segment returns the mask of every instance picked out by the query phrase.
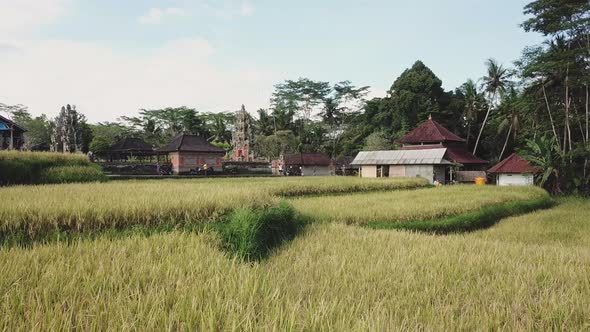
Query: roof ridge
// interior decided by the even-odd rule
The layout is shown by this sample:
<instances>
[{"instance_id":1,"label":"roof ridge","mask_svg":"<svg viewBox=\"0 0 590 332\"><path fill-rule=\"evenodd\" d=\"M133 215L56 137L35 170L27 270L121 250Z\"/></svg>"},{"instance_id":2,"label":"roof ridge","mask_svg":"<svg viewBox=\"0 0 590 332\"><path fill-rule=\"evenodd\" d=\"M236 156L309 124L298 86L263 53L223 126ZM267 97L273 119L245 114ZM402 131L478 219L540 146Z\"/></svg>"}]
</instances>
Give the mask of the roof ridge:
<instances>
[{"instance_id":1,"label":"roof ridge","mask_svg":"<svg viewBox=\"0 0 590 332\"><path fill-rule=\"evenodd\" d=\"M179 150L177 151L180 151L184 141L185 135L184 133L179 134L181 135L180 142L177 149Z\"/></svg>"}]
</instances>

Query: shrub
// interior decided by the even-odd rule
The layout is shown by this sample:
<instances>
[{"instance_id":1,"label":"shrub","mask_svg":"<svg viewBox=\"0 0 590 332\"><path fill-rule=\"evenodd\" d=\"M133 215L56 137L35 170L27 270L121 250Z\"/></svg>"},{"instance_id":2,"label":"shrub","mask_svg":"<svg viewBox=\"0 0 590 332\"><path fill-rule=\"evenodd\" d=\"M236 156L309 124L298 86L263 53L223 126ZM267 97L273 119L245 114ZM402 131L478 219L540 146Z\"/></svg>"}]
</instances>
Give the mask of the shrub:
<instances>
[{"instance_id":1,"label":"shrub","mask_svg":"<svg viewBox=\"0 0 590 332\"><path fill-rule=\"evenodd\" d=\"M43 171L40 178L40 182L46 184L63 183L86 182L103 182L107 180L106 176L102 172L98 166L59 166L47 168Z\"/></svg>"},{"instance_id":2,"label":"shrub","mask_svg":"<svg viewBox=\"0 0 590 332\"><path fill-rule=\"evenodd\" d=\"M217 225L217 229L220 233L225 243L226 249L243 259L248 260L256 260L264 257L269 254L272 249L278 246L284 241L292 239L297 233L300 226L295 217L295 211L287 202L281 202L278 206L260 210L239 209L232 212L228 217L226 222Z\"/></svg>"}]
</instances>

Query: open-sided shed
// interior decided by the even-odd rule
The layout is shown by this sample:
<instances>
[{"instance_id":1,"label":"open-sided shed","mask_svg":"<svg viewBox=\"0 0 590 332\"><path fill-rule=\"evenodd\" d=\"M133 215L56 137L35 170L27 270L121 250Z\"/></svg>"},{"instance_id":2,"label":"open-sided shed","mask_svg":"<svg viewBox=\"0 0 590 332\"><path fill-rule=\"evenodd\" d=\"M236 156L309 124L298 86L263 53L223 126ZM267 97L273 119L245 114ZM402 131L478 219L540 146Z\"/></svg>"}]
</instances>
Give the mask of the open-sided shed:
<instances>
[{"instance_id":1,"label":"open-sided shed","mask_svg":"<svg viewBox=\"0 0 590 332\"><path fill-rule=\"evenodd\" d=\"M24 142L24 133L27 131L21 127L11 120L0 115L0 150L13 149L20 149Z\"/></svg>"}]
</instances>

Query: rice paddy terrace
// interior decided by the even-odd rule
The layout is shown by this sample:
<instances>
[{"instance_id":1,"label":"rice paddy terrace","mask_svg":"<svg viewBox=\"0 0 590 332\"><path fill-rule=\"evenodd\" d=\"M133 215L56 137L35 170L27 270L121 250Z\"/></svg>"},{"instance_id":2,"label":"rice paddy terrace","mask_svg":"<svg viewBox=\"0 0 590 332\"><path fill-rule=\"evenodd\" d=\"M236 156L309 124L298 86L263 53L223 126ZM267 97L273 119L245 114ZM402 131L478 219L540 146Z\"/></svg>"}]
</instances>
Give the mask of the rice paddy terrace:
<instances>
[{"instance_id":1,"label":"rice paddy terrace","mask_svg":"<svg viewBox=\"0 0 590 332\"><path fill-rule=\"evenodd\" d=\"M573 198L554 202L541 189L462 186L434 188L417 179L333 178L229 179L136 181L0 188L0 234L3 244L0 248L0 325L2 330L110 329L123 330L368 330L415 329L440 330L509 329L586 329L590 327L590 222L590 201Z\"/></svg>"}]
</instances>

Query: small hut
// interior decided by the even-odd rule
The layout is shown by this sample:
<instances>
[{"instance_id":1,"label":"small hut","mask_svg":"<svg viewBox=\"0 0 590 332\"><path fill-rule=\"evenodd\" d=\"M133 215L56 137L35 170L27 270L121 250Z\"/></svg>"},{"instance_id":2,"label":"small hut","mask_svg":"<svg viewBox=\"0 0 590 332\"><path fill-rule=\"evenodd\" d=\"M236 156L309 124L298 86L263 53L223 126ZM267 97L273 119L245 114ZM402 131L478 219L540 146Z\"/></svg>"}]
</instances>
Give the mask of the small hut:
<instances>
[{"instance_id":1,"label":"small hut","mask_svg":"<svg viewBox=\"0 0 590 332\"><path fill-rule=\"evenodd\" d=\"M191 170L202 169L210 172L221 171L222 167L222 163L226 153L224 149L214 146L205 139L196 135L180 134L172 139L170 143L164 147L157 150L158 154L168 154L170 160L172 165L172 170L175 174L191 172Z\"/></svg>"},{"instance_id":2,"label":"small hut","mask_svg":"<svg viewBox=\"0 0 590 332\"><path fill-rule=\"evenodd\" d=\"M534 184L534 174L540 172L540 170L536 169L526 160L521 157L518 154L514 153L488 170L487 172L496 176L496 182L498 186L525 186Z\"/></svg>"},{"instance_id":3,"label":"small hut","mask_svg":"<svg viewBox=\"0 0 590 332\"><path fill-rule=\"evenodd\" d=\"M112 146L108 152L110 160L127 160L134 157L143 158L149 157L150 158L156 154L154 148L149 144L141 139L137 138L125 138Z\"/></svg>"},{"instance_id":4,"label":"small hut","mask_svg":"<svg viewBox=\"0 0 590 332\"><path fill-rule=\"evenodd\" d=\"M333 175L332 160L327 156L321 153L299 153L295 154L288 154L283 156L279 163L279 167L283 169L283 171L286 175L307 176L324 176Z\"/></svg>"},{"instance_id":5,"label":"small hut","mask_svg":"<svg viewBox=\"0 0 590 332\"><path fill-rule=\"evenodd\" d=\"M0 150L6 150L19 149L23 146L24 142L24 134L26 130L15 123L15 122L0 115Z\"/></svg>"}]
</instances>

